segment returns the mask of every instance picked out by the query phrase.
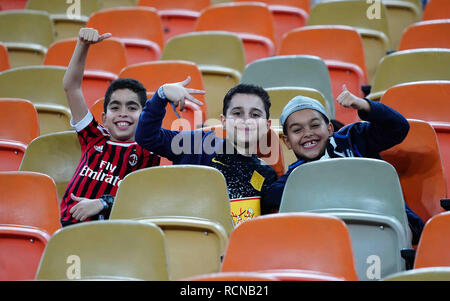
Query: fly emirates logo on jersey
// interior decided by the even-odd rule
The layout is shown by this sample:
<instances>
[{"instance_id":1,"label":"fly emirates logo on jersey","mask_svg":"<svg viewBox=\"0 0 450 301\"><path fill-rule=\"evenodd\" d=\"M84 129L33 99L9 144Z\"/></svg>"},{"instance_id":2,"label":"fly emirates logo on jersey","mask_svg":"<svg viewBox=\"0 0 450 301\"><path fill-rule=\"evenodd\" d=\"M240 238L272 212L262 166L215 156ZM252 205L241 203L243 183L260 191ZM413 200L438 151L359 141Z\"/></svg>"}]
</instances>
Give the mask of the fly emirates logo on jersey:
<instances>
[{"instance_id":1,"label":"fly emirates logo on jersey","mask_svg":"<svg viewBox=\"0 0 450 301\"><path fill-rule=\"evenodd\" d=\"M89 168L87 165L83 166L83 167L79 175L83 177L87 177L97 181L105 182L113 185L114 186L119 186L121 181L121 180L118 176L114 176L114 171L116 170L117 166L115 166L109 162L105 161L101 161L100 166L100 171L95 171Z\"/></svg>"}]
</instances>

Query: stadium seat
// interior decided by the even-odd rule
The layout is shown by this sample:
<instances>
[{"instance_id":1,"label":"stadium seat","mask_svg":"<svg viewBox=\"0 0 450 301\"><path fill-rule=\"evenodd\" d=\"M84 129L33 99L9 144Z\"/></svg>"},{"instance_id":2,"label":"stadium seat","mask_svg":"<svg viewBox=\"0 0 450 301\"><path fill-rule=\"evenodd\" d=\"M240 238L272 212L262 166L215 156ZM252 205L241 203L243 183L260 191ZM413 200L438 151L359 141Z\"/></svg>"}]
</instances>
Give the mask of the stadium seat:
<instances>
[{"instance_id":1,"label":"stadium seat","mask_svg":"<svg viewBox=\"0 0 450 301\"><path fill-rule=\"evenodd\" d=\"M56 183L58 194L58 202L59 204L68 184L75 172L81 157L81 148L76 133L72 131L64 132L49 134L40 136L31 142L28 146L19 169L21 171L32 171L46 174L52 178Z\"/></svg>"},{"instance_id":2,"label":"stadium seat","mask_svg":"<svg viewBox=\"0 0 450 301\"><path fill-rule=\"evenodd\" d=\"M274 277L266 275L262 273L254 272L228 272L226 273L215 273L199 275L182 279L182 281L278 281L278 279Z\"/></svg>"},{"instance_id":3,"label":"stadium seat","mask_svg":"<svg viewBox=\"0 0 450 301\"><path fill-rule=\"evenodd\" d=\"M178 35L194 31L196 22L199 16L201 11L211 5L211 1L209 0L181 1L175 0L139 0L138 6L143 6L152 7L158 10L158 14L161 18L164 35L164 42L167 42L171 38Z\"/></svg>"},{"instance_id":4,"label":"stadium seat","mask_svg":"<svg viewBox=\"0 0 450 301\"><path fill-rule=\"evenodd\" d=\"M329 70L333 96L336 99L342 91L343 84L345 84L349 91L360 97L364 97L362 86L368 84L368 78L364 55L364 50L361 37L356 30L349 26L331 25L323 25L321 26L310 26L296 29L286 34L281 43L278 53L280 55L315 55L323 59ZM345 124L348 124L359 120L357 113L353 110L348 110L335 103L336 119ZM345 40L345 44L341 42Z\"/></svg>"},{"instance_id":5,"label":"stadium seat","mask_svg":"<svg viewBox=\"0 0 450 301\"><path fill-rule=\"evenodd\" d=\"M133 7L137 5L138 4L138 0L101 0L102 9L114 8L119 7Z\"/></svg>"},{"instance_id":6,"label":"stadium seat","mask_svg":"<svg viewBox=\"0 0 450 301\"><path fill-rule=\"evenodd\" d=\"M427 222L423 230L417 249L414 265L414 269L429 267L450 267L450 253L447 251L450 244L449 235L448 235L450 227L450 212L445 212L434 216Z\"/></svg>"},{"instance_id":7,"label":"stadium seat","mask_svg":"<svg viewBox=\"0 0 450 301\"><path fill-rule=\"evenodd\" d=\"M27 146L31 141L39 135L39 127L37 111L31 102L23 99L4 98L0 98L0 167L0 171L14 171L18 170Z\"/></svg>"},{"instance_id":8,"label":"stadium seat","mask_svg":"<svg viewBox=\"0 0 450 301\"><path fill-rule=\"evenodd\" d=\"M42 62L48 47L53 42L55 37L53 24L48 13L39 11L27 10L13 10L9 11L4 11L0 12L0 39L8 49L9 57L11 68L16 67L34 65L40 65Z\"/></svg>"},{"instance_id":9,"label":"stadium seat","mask_svg":"<svg viewBox=\"0 0 450 301\"><path fill-rule=\"evenodd\" d=\"M118 38L125 44L127 51L127 58L128 64L133 64L148 61L159 60L163 46L163 32L160 18L155 9L148 7L119 7L101 10L92 14L85 26L92 28L96 28L100 33L111 33L114 37ZM128 21L133 19L133 23Z\"/></svg>"},{"instance_id":10,"label":"stadium seat","mask_svg":"<svg viewBox=\"0 0 450 301\"><path fill-rule=\"evenodd\" d=\"M374 77L380 59L385 56L387 51L391 50L390 33L387 17L387 11L384 4L377 2L380 6L379 19L375 14L374 18L369 18L367 13L371 4L365 1L347 0L345 1L329 1L317 3L312 9L307 24L308 26L315 25L346 25L354 27L362 37L369 80L371 83Z\"/></svg>"},{"instance_id":11,"label":"stadium seat","mask_svg":"<svg viewBox=\"0 0 450 301\"><path fill-rule=\"evenodd\" d=\"M399 51L384 57L380 62L371 92L367 97L372 100L378 101L382 96L386 90L398 84L410 82L414 82L428 80L450 80L450 69L446 67L450 65L450 49L432 48L426 49L415 49Z\"/></svg>"},{"instance_id":12,"label":"stadium seat","mask_svg":"<svg viewBox=\"0 0 450 301\"><path fill-rule=\"evenodd\" d=\"M348 231L344 223L335 217L314 214L298 213L280 214L267 215L252 219L241 224L232 232L224 258L222 266L222 272L242 272L269 271L274 272L279 271L279 278L283 272L308 271L322 273L345 280L357 280L350 238Z\"/></svg>"},{"instance_id":13,"label":"stadium seat","mask_svg":"<svg viewBox=\"0 0 450 301\"><path fill-rule=\"evenodd\" d=\"M418 22L413 24L406 29L402 36L398 50L402 50L422 48L450 48L450 35L448 34L450 31L450 20L449 19L445 20L434 20Z\"/></svg>"},{"instance_id":14,"label":"stadium seat","mask_svg":"<svg viewBox=\"0 0 450 301\"><path fill-rule=\"evenodd\" d=\"M184 61L156 61L130 65L128 66L121 71L118 78L132 78L141 82L147 90L147 92L156 92L158 88L167 83L174 83L184 81L189 75L191 78L191 82L185 87L190 88L204 90L204 86L201 72L195 63ZM206 118L208 110L208 103L205 99L204 95L192 95L197 99L203 103L202 107L190 102L191 107L202 111L202 117L195 121L195 129L197 125L201 125Z\"/></svg>"},{"instance_id":15,"label":"stadium seat","mask_svg":"<svg viewBox=\"0 0 450 301\"><path fill-rule=\"evenodd\" d=\"M275 42L273 18L271 13L266 5L262 3L226 3L214 5L203 10L197 21L195 31L201 31L222 30L236 33L242 39L244 46L247 64L257 59L275 55Z\"/></svg>"},{"instance_id":16,"label":"stadium seat","mask_svg":"<svg viewBox=\"0 0 450 301\"><path fill-rule=\"evenodd\" d=\"M0 225L14 225L34 227L39 229L51 236L57 230L61 228L59 217L59 209L57 201L57 196L56 185L52 178L44 174L33 172L16 171L14 172L0 172Z\"/></svg>"},{"instance_id":17,"label":"stadium seat","mask_svg":"<svg viewBox=\"0 0 450 301\"><path fill-rule=\"evenodd\" d=\"M422 20L426 20L445 19L449 19L450 17L450 5L449 1L445 0L430 0L429 2L428 0L426 7L425 7Z\"/></svg>"},{"instance_id":18,"label":"stadium seat","mask_svg":"<svg viewBox=\"0 0 450 301\"><path fill-rule=\"evenodd\" d=\"M0 11L11 10L18 10L25 9L26 4L28 0L0 0Z\"/></svg>"},{"instance_id":19,"label":"stadium seat","mask_svg":"<svg viewBox=\"0 0 450 301\"><path fill-rule=\"evenodd\" d=\"M0 97L17 98L27 99L33 103L38 113L40 131L40 135L72 129L70 125L71 114L63 87L62 82L66 69L65 67L53 66L31 66L15 68L0 73Z\"/></svg>"},{"instance_id":20,"label":"stadium seat","mask_svg":"<svg viewBox=\"0 0 450 301\"><path fill-rule=\"evenodd\" d=\"M268 5L268 7L271 12L273 16L274 24L274 28L276 44L277 49L282 39L283 35L293 29L305 26L307 20L309 16L310 6L310 0L261 0L257 2L262 2ZM235 2L248 2L248 0L235 0Z\"/></svg>"},{"instance_id":21,"label":"stadium seat","mask_svg":"<svg viewBox=\"0 0 450 301\"><path fill-rule=\"evenodd\" d=\"M329 73L326 65L324 61L318 57L305 55L289 55L287 56L279 56L261 59L247 65L242 74L241 83L247 83L259 85L264 88L279 87L304 87L316 89L323 94L327 102L331 119L335 118L334 100L332 94Z\"/></svg>"},{"instance_id":22,"label":"stadium seat","mask_svg":"<svg viewBox=\"0 0 450 301\"><path fill-rule=\"evenodd\" d=\"M188 217L172 216L164 216L162 217L151 217L144 219L139 219L139 221L153 223L160 227L163 231L166 239L169 270L169 280L177 280L196 275L219 272L221 264L221 257L224 253L228 239L225 229L219 224L206 219Z\"/></svg>"},{"instance_id":23,"label":"stadium seat","mask_svg":"<svg viewBox=\"0 0 450 301\"><path fill-rule=\"evenodd\" d=\"M440 205L440 200L446 197L446 186L445 175L443 167L436 134L434 130L429 123L418 120L409 119L410 129L407 136L403 142L381 153L382 158L394 166L399 176L404 198L409 207L425 222L431 217L443 211Z\"/></svg>"},{"instance_id":24,"label":"stadium seat","mask_svg":"<svg viewBox=\"0 0 450 301\"><path fill-rule=\"evenodd\" d=\"M190 217L210 220L221 225L229 236L233 228L225 179L219 171L211 167L201 166L164 166L144 169L132 173L123 178L116 195L116 199L110 217L112 219L144 219L153 217L174 216ZM177 189L172 186L176 181Z\"/></svg>"},{"instance_id":25,"label":"stadium seat","mask_svg":"<svg viewBox=\"0 0 450 301\"><path fill-rule=\"evenodd\" d=\"M90 15L100 9L100 0L63 1L59 0L28 0L26 9L44 11L50 14L50 17L53 23L55 31L55 39L57 41L78 36L79 30L84 27Z\"/></svg>"},{"instance_id":26,"label":"stadium seat","mask_svg":"<svg viewBox=\"0 0 450 301\"><path fill-rule=\"evenodd\" d=\"M385 281L450 281L450 267L433 267L431 268L422 268L414 269L407 271L390 275L381 280Z\"/></svg>"},{"instance_id":27,"label":"stadium seat","mask_svg":"<svg viewBox=\"0 0 450 301\"><path fill-rule=\"evenodd\" d=\"M422 81L397 85L387 90L381 99L382 103L386 104L399 112L407 118L424 120L430 123L437 135L442 163L446 177L447 189L447 197L449 197L450 187L450 123L449 119L450 109L448 102L450 94L450 81Z\"/></svg>"},{"instance_id":28,"label":"stadium seat","mask_svg":"<svg viewBox=\"0 0 450 301\"><path fill-rule=\"evenodd\" d=\"M174 37L166 44L161 57L162 60L184 60L196 63L202 74L206 94L205 95L208 105L208 119L218 119L222 111L222 105L223 99L228 90L238 84L241 78L241 74L245 67L245 57L243 44L236 34L230 32L204 31L185 34ZM210 122L207 125L215 125Z\"/></svg>"},{"instance_id":29,"label":"stadium seat","mask_svg":"<svg viewBox=\"0 0 450 301\"><path fill-rule=\"evenodd\" d=\"M13 225L6 225L0 224L0 243L2 247L0 249L0 264L2 268L0 271L0 281L12 281L33 280L36 272L43 252L46 245L50 238L50 235L46 232L38 228L25 226Z\"/></svg>"},{"instance_id":30,"label":"stadium seat","mask_svg":"<svg viewBox=\"0 0 450 301\"><path fill-rule=\"evenodd\" d=\"M160 228L153 224L131 221L93 221L67 227L55 233L48 243L41 260L35 280L78 280L97 278L117 277L151 281L151 280L164 281L168 280L167 252L165 238Z\"/></svg>"},{"instance_id":31,"label":"stadium seat","mask_svg":"<svg viewBox=\"0 0 450 301\"><path fill-rule=\"evenodd\" d=\"M284 190L279 212L312 212L328 214L341 218L346 223L351 237L359 280L377 280L393 273L405 270L405 263L401 256L400 249L411 248L411 235L407 219L401 187L396 171L390 164L380 160L364 158L342 158L338 159L312 162L295 169L289 177Z\"/></svg>"},{"instance_id":32,"label":"stadium seat","mask_svg":"<svg viewBox=\"0 0 450 301\"><path fill-rule=\"evenodd\" d=\"M10 68L10 65L8 51L5 45L1 42L0 43L0 72L3 71L4 71Z\"/></svg>"},{"instance_id":33,"label":"stadium seat","mask_svg":"<svg viewBox=\"0 0 450 301\"><path fill-rule=\"evenodd\" d=\"M104 96L107 89L113 80L117 79L121 70L128 65L126 55L126 48L120 40L115 38L110 38L99 43L91 45L87 56L82 85L83 92L87 106L90 107L98 99ZM77 38L55 42L50 46L44 59L43 65L54 65L67 67L68 66L76 46Z\"/></svg>"}]
</instances>

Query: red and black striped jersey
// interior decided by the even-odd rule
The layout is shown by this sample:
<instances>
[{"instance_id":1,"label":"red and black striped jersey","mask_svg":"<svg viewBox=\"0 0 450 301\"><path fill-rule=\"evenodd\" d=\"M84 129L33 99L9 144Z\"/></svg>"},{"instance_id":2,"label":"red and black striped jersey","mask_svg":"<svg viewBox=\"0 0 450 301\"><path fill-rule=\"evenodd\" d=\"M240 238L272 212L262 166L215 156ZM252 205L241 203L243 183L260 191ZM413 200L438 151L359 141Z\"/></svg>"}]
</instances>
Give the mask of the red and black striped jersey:
<instances>
[{"instance_id":1,"label":"red and black striped jersey","mask_svg":"<svg viewBox=\"0 0 450 301\"><path fill-rule=\"evenodd\" d=\"M97 123L89 111L85 118L75 125L73 125L78 134L79 141L81 146L82 156L75 172L67 187L60 206L61 214L61 224L65 226L79 222L71 216L69 211L77 202L71 199L71 193L78 197L82 197L92 199L96 199L105 194L115 195L122 179L129 173L142 168L150 167L159 165L160 157L139 146L136 142L115 142L110 140L110 135L107 129ZM91 217L85 221L92 220L102 219L104 213L100 212L99 214Z\"/></svg>"}]
</instances>

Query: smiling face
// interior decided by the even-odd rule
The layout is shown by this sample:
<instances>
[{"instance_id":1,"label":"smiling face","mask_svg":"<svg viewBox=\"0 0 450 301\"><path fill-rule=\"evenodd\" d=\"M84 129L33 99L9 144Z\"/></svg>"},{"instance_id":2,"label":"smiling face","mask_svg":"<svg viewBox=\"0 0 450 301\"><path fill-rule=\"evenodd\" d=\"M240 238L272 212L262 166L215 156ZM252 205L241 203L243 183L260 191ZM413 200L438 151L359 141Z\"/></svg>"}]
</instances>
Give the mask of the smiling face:
<instances>
[{"instance_id":1,"label":"smiling face","mask_svg":"<svg viewBox=\"0 0 450 301\"><path fill-rule=\"evenodd\" d=\"M128 89L119 89L114 91L111 95L110 101L107 106L106 111L102 113L102 120L104 125L109 131L111 135L111 141L122 142L133 142L136 128L138 122L139 116L142 111L142 107L139 101L138 95L134 92Z\"/></svg>"},{"instance_id":2,"label":"smiling face","mask_svg":"<svg viewBox=\"0 0 450 301\"><path fill-rule=\"evenodd\" d=\"M286 135L283 135L283 139L289 149L293 150L296 155L309 161L312 161L320 158L324 153L328 139L333 133L333 127L331 123L326 124L324 117L318 111L310 109L305 109L292 113L287 119L285 125Z\"/></svg>"},{"instance_id":3,"label":"smiling face","mask_svg":"<svg viewBox=\"0 0 450 301\"><path fill-rule=\"evenodd\" d=\"M258 95L250 94L236 93L232 98L226 111L226 115L221 115L221 119L223 126L227 133L227 139L233 143L235 147L242 149L243 148L251 152L256 148L258 142L267 132L270 127L270 120L267 120L265 108L262 100Z\"/></svg>"}]
</instances>

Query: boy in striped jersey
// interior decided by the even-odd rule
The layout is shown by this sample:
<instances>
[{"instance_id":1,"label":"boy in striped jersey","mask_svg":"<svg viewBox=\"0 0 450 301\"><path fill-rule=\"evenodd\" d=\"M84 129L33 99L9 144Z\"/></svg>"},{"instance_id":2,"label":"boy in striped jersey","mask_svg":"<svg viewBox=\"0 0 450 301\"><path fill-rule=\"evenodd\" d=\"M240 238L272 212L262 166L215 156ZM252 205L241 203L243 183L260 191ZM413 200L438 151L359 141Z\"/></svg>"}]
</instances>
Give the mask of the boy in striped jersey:
<instances>
[{"instance_id":1,"label":"boy in striped jersey","mask_svg":"<svg viewBox=\"0 0 450 301\"><path fill-rule=\"evenodd\" d=\"M78 41L63 81L63 84L72 114L71 124L77 132L81 146L82 154L79 164L72 178L67 187L60 206L61 212L61 224L65 226L80 222L108 218L113 202L113 198L122 179L129 173L138 169L159 165L159 157L139 146L134 140L135 131L138 119L146 100L146 91L142 84L132 79L117 79L108 88L105 95L102 117L103 126L98 124L88 109L82 91L81 87L86 59L90 45L111 37L109 33L99 35L95 29L84 28L80 30Z\"/></svg>"}]
</instances>

